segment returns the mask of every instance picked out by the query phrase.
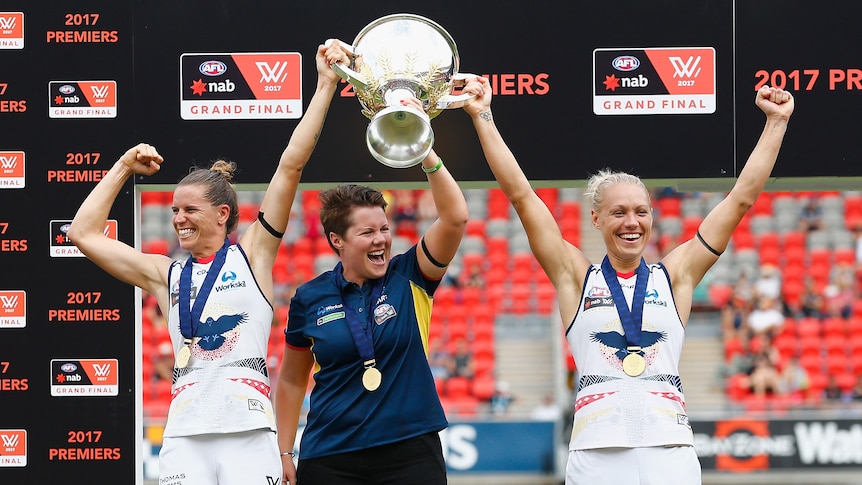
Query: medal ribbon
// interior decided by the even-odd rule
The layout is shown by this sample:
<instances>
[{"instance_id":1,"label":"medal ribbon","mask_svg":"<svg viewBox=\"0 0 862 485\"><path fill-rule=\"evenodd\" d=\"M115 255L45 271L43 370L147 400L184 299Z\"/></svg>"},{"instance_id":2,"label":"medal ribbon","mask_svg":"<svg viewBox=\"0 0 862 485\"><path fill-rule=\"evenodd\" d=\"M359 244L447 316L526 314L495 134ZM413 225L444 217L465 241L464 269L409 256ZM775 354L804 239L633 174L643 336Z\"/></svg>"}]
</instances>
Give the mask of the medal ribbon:
<instances>
[{"instance_id":1,"label":"medal ribbon","mask_svg":"<svg viewBox=\"0 0 862 485\"><path fill-rule=\"evenodd\" d=\"M601 266L602 272L610 291L624 331L624 335L628 345L640 347L644 304L649 273L643 257L636 271L636 282L630 311L616 273L606 255Z\"/></svg>"},{"instance_id":2,"label":"medal ribbon","mask_svg":"<svg viewBox=\"0 0 862 485\"><path fill-rule=\"evenodd\" d=\"M352 335L364 367L373 367L376 362L375 360L372 337L372 326L369 322L373 311L369 311L364 319L360 316L355 307L344 301L343 289L342 291L342 302L348 327ZM379 300L385 287L384 280L386 278L382 278L373 283L371 298L371 307ZM335 269L337 280L339 284L339 288L343 288L345 281L341 272L342 266L340 262Z\"/></svg>"},{"instance_id":3,"label":"medal ribbon","mask_svg":"<svg viewBox=\"0 0 862 485\"><path fill-rule=\"evenodd\" d=\"M190 305L192 282L192 269L195 258L190 255L180 275L178 302L179 308L180 331L188 341L195 336L206 301L211 290L226 259L229 242L226 237L224 243L217 253L195 298L194 307Z\"/></svg>"}]
</instances>

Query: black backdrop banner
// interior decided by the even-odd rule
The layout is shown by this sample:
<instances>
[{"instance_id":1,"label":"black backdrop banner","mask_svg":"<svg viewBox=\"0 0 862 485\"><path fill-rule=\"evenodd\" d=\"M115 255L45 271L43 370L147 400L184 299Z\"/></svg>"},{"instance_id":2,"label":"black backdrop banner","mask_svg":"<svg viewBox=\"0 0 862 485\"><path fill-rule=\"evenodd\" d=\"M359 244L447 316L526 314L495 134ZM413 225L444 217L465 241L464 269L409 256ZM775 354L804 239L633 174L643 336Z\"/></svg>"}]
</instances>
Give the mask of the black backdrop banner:
<instances>
[{"instance_id":1,"label":"black backdrop banner","mask_svg":"<svg viewBox=\"0 0 862 485\"><path fill-rule=\"evenodd\" d=\"M170 187L192 167L225 157L239 164L238 185L265 185L315 86L314 54L318 45L331 37L350 42L367 23L390 13L411 13L428 17L446 28L458 44L461 71L489 77L495 93L495 120L531 180L543 185L578 185L598 169L610 167L679 186L698 181L730 186L760 134L764 116L753 104L754 91L763 83L785 87L795 94L798 106L773 175L791 187L810 188L812 179L823 188L858 183L860 160L853 117L862 107L862 68L855 23L862 8L855 0L840 0L824 5L799 1L715 2L710 0L474 2L436 1L325 2L113 0L45 1L5 0L0 8L0 260L6 276L0 284L0 475L11 483L31 483L73 475L99 482L109 477L123 484L140 477L139 450L141 422L137 301L134 289L118 283L80 255L63 232L82 200L121 153L141 140L155 145L167 159L159 175L130 182L117 199L107 231L128 244L136 243L136 184ZM392 169L374 161L364 145L366 119L350 86L343 82L332 105L318 148L303 175L303 183L423 183L420 169ZM467 116L460 110L447 110L432 121L436 148L458 180L466 184L494 184ZM278 90L261 89L261 84L278 85Z\"/></svg>"}]
</instances>

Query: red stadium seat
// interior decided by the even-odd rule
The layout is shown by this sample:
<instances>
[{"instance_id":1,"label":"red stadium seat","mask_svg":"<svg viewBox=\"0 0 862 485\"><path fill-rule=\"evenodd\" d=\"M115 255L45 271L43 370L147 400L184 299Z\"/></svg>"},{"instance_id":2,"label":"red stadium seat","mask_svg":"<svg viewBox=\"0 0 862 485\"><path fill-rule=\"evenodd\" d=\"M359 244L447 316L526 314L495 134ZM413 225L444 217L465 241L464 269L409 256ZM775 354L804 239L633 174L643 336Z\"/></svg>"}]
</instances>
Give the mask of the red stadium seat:
<instances>
[{"instance_id":1,"label":"red stadium seat","mask_svg":"<svg viewBox=\"0 0 862 485\"><path fill-rule=\"evenodd\" d=\"M496 383L494 378L491 376L484 376L475 378L472 385L472 393L479 401L489 401L495 392L495 387Z\"/></svg>"},{"instance_id":2,"label":"red stadium seat","mask_svg":"<svg viewBox=\"0 0 862 485\"><path fill-rule=\"evenodd\" d=\"M467 378L458 376L448 377L446 381L445 394L447 398L454 399L471 396L471 381Z\"/></svg>"}]
</instances>

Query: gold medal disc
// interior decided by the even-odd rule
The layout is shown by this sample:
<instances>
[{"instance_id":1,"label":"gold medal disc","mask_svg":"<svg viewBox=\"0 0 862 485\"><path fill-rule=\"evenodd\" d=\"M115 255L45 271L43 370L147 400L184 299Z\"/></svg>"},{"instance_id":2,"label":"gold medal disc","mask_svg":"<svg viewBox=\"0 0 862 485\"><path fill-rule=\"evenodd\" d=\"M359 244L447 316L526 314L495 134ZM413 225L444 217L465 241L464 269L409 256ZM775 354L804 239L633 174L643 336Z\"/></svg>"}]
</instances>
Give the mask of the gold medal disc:
<instances>
[{"instance_id":1,"label":"gold medal disc","mask_svg":"<svg viewBox=\"0 0 862 485\"><path fill-rule=\"evenodd\" d=\"M637 353L629 353L622 361L623 370L628 375L634 377L638 376L644 372L646 365L644 357Z\"/></svg>"},{"instance_id":2,"label":"gold medal disc","mask_svg":"<svg viewBox=\"0 0 862 485\"><path fill-rule=\"evenodd\" d=\"M382 375L380 371L374 367L369 367L365 369L362 378L362 382L364 387L369 391L374 391L378 389L381 383L382 379Z\"/></svg>"},{"instance_id":3,"label":"gold medal disc","mask_svg":"<svg viewBox=\"0 0 862 485\"><path fill-rule=\"evenodd\" d=\"M191 356L190 347L187 343L180 350L177 355L175 365L179 368L184 368L187 366Z\"/></svg>"}]
</instances>

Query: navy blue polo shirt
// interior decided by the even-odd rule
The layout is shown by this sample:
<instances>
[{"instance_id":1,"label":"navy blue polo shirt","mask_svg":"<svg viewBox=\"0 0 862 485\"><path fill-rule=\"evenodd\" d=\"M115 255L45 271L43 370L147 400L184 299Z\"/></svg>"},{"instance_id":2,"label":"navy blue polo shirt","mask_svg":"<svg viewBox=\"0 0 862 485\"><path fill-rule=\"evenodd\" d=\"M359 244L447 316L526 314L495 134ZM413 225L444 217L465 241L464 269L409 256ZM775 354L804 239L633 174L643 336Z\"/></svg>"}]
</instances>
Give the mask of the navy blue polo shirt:
<instances>
[{"instance_id":1,"label":"navy blue polo shirt","mask_svg":"<svg viewBox=\"0 0 862 485\"><path fill-rule=\"evenodd\" d=\"M310 409L300 445L301 459L313 458L358 450L400 441L445 428L448 424L434 384L427 357L427 344L433 294L440 280L429 280L421 273L414 246L407 251L392 258L383 279L369 281L362 287L343 279L341 262L333 269L300 286L291 301L285 339L288 346L298 349L311 348L315 358L314 385L310 398ZM381 387L371 393L362 386L363 362L345 318L351 307L366 329L370 327L376 365L382 375ZM374 285L382 285L376 302L371 300Z\"/></svg>"}]
</instances>

